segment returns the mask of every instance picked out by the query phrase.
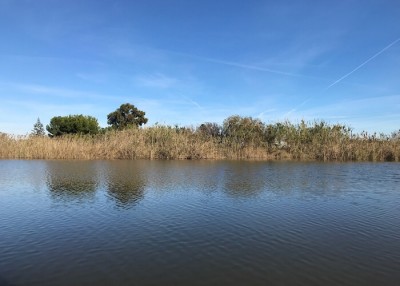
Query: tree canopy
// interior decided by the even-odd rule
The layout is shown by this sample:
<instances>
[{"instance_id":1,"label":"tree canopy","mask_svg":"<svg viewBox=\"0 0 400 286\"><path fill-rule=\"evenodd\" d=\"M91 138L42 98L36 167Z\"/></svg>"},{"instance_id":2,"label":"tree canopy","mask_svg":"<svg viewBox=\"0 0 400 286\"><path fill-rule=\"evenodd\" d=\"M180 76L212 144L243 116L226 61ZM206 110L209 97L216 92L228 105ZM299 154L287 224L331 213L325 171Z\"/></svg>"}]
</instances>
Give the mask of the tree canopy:
<instances>
[{"instance_id":1,"label":"tree canopy","mask_svg":"<svg viewBox=\"0 0 400 286\"><path fill-rule=\"evenodd\" d=\"M57 116L52 118L49 125L46 126L46 130L48 131L50 137L60 136L67 134L95 134L99 133L100 129L97 119L91 116L77 115L71 115L67 116Z\"/></svg>"},{"instance_id":2,"label":"tree canopy","mask_svg":"<svg viewBox=\"0 0 400 286\"><path fill-rule=\"evenodd\" d=\"M121 105L118 109L111 113L107 117L107 123L116 129L122 129L126 128L130 126L140 126L147 123L148 119L145 116L145 112L137 109L134 105L127 103Z\"/></svg>"},{"instance_id":3,"label":"tree canopy","mask_svg":"<svg viewBox=\"0 0 400 286\"><path fill-rule=\"evenodd\" d=\"M238 142L245 143L253 142L254 143L258 143L262 141L264 134L264 124L258 119L254 119L251 117L243 117L236 115L228 117L224 120L223 125L223 135L231 138Z\"/></svg>"},{"instance_id":4,"label":"tree canopy","mask_svg":"<svg viewBox=\"0 0 400 286\"><path fill-rule=\"evenodd\" d=\"M37 120L33 127L31 134L33 136L45 136L45 131L44 127L39 118L37 118Z\"/></svg>"},{"instance_id":5,"label":"tree canopy","mask_svg":"<svg viewBox=\"0 0 400 286\"><path fill-rule=\"evenodd\" d=\"M199 126L197 130L202 134L206 136L217 137L222 135L222 128L219 124L211 122L205 122Z\"/></svg>"}]
</instances>

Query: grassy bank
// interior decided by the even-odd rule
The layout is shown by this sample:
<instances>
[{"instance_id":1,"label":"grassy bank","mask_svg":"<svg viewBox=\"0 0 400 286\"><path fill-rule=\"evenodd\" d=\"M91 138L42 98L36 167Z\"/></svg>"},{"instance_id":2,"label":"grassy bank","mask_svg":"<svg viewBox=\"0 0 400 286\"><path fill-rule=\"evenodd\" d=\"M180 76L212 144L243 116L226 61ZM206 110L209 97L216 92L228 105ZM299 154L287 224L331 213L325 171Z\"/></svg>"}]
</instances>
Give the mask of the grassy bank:
<instances>
[{"instance_id":1,"label":"grassy bank","mask_svg":"<svg viewBox=\"0 0 400 286\"><path fill-rule=\"evenodd\" d=\"M71 135L52 138L41 136L25 136L15 137L4 134L0 134L0 158L7 159L254 159L277 160L309 160L332 161L400 161L400 141L398 137L363 133L352 135L350 129L340 125L329 125L323 122L292 124L288 122L266 125L257 120L249 118L234 117L230 122L224 122L224 126L208 123L196 128L189 128L165 126L156 126L144 128L133 128L120 131L108 131L102 134L94 135Z\"/></svg>"}]
</instances>

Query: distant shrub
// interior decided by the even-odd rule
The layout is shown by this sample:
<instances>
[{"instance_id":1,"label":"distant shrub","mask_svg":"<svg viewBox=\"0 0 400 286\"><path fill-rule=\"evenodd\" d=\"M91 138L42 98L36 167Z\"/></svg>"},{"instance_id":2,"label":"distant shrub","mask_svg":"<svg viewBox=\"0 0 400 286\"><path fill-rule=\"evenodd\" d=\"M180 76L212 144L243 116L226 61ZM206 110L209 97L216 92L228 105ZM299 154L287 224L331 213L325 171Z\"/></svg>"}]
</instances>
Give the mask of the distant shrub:
<instances>
[{"instance_id":1,"label":"distant shrub","mask_svg":"<svg viewBox=\"0 0 400 286\"><path fill-rule=\"evenodd\" d=\"M206 136L217 137L222 135L222 128L219 124L215 123L207 122L202 124L197 128L197 132L201 134Z\"/></svg>"}]
</instances>

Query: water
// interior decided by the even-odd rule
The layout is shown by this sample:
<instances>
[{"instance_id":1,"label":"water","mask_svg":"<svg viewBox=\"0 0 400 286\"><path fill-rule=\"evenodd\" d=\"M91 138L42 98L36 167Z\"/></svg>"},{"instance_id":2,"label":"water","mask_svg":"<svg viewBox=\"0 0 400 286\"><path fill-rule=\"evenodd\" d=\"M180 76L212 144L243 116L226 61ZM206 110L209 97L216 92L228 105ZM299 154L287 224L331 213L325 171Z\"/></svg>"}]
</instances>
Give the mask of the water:
<instances>
[{"instance_id":1,"label":"water","mask_svg":"<svg viewBox=\"0 0 400 286\"><path fill-rule=\"evenodd\" d=\"M378 164L374 163L286 163L211 161L0 161L0 285L400 285L400 165L395 163Z\"/></svg>"}]
</instances>

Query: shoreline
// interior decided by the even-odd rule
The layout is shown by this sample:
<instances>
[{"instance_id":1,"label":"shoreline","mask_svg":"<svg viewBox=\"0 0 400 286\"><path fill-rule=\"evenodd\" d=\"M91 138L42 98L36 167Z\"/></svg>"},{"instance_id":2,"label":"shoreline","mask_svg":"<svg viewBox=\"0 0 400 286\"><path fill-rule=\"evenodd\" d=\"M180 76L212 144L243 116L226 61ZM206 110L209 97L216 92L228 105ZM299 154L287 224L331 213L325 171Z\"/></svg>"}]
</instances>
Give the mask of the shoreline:
<instances>
[{"instance_id":1,"label":"shoreline","mask_svg":"<svg viewBox=\"0 0 400 286\"><path fill-rule=\"evenodd\" d=\"M400 139L396 138L369 136L354 136L329 126L316 132L310 127L289 126L279 136L269 137L259 133L234 134L225 136L209 134L192 129L173 128L168 126L161 126L145 128L135 128L118 131L110 131L103 134L91 135L66 135L52 138L45 136L10 136L6 134L0 134L0 159L98 160L229 160L327 162L400 162Z\"/></svg>"}]
</instances>

